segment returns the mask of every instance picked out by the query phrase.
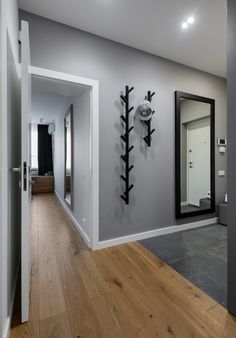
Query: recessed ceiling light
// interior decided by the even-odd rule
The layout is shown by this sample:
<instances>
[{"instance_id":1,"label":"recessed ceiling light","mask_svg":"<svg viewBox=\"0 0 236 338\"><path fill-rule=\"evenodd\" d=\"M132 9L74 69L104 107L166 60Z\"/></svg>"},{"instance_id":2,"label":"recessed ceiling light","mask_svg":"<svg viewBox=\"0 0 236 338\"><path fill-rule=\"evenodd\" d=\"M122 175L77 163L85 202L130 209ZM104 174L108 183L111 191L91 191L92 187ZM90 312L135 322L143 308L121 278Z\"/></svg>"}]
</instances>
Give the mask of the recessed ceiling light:
<instances>
[{"instance_id":1,"label":"recessed ceiling light","mask_svg":"<svg viewBox=\"0 0 236 338\"><path fill-rule=\"evenodd\" d=\"M190 24L194 23L195 19L192 15L191 18L190 16L187 20L187 23Z\"/></svg>"},{"instance_id":2,"label":"recessed ceiling light","mask_svg":"<svg viewBox=\"0 0 236 338\"><path fill-rule=\"evenodd\" d=\"M186 22L185 21L182 25L182 28L185 29L188 27L188 23Z\"/></svg>"}]
</instances>

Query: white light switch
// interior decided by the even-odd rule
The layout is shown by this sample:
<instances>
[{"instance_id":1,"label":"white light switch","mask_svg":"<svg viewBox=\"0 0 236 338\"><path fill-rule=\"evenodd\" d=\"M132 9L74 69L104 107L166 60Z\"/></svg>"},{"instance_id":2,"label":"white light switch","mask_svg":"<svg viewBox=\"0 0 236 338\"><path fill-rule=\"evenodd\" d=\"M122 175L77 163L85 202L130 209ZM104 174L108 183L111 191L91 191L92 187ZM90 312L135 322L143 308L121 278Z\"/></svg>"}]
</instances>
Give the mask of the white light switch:
<instances>
[{"instance_id":1,"label":"white light switch","mask_svg":"<svg viewBox=\"0 0 236 338\"><path fill-rule=\"evenodd\" d=\"M220 177L224 177L225 175L225 171L224 170L220 170L219 172L218 170L218 176Z\"/></svg>"},{"instance_id":2,"label":"white light switch","mask_svg":"<svg viewBox=\"0 0 236 338\"><path fill-rule=\"evenodd\" d=\"M224 146L220 146L219 149L220 154L221 153L225 153L226 152L226 148Z\"/></svg>"},{"instance_id":3,"label":"white light switch","mask_svg":"<svg viewBox=\"0 0 236 338\"><path fill-rule=\"evenodd\" d=\"M86 172L83 172L83 179L85 182L86 178Z\"/></svg>"}]
</instances>

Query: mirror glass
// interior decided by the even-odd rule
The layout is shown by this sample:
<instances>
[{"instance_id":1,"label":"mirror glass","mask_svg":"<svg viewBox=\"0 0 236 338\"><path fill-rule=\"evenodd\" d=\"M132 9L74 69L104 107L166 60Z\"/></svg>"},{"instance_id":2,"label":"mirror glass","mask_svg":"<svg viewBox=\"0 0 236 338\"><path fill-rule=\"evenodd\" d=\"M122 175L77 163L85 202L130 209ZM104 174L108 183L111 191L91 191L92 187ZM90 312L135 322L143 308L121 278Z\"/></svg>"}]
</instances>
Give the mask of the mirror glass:
<instances>
[{"instance_id":1,"label":"mirror glass","mask_svg":"<svg viewBox=\"0 0 236 338\"><path fill-rule=\"evenodd\" d=\"M72 134L73 128L73 105L71 105L68 110L66 114L64 122L65 124L65 179L64 194L65 200L70 207L72 208L73 202L73 151L73 132Z\"/></svg>"},{"instance_id":2,"label":"mirror glass","mask_svg":"<svg viewBox=\"0 0 236 338\"><path fill-rule=\"evenodd\" d=\"M202 98L188 94L179 94L177 105L178 124L177 157L178 155L177 163L179 174L177 185L177 216L181 217L204 213L213 211L214 205L214 183L213 179L214 173L213 171L214 163L212 163L214 149L214 144L211 143L214 126L213 124L213 100Z\"/></svg>"}]
</instances>

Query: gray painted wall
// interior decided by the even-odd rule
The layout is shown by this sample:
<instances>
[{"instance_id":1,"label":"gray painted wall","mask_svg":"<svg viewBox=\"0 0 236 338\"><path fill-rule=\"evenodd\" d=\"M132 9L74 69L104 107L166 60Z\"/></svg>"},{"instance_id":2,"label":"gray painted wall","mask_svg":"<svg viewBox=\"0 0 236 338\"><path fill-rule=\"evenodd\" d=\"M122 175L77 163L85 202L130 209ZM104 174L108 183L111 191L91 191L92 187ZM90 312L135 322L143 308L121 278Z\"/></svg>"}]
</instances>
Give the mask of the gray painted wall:
<instances>
[{"instance_id":1,"label":"gray painted wall","mask_svg":"<svg viewBox=\"0 0 236 338\"><path fill-rule=\"evenodd\" d=\"M228 73L227 77L228 83L228 155L228 182L227 186L228 192L228 260L228 309L232 314L236 315L236 271L235 267L236 255L236 248L235 244L236 236L236 182L235 178L236 168L236 135L235 131L236 123L236 98L235 94L236 90L236 70L235 66L236 62L236 47L235 43L236 29L236 4L235 0L228 0Z\"/></svg>"},{"instance_id":2,"label":"gray painted wall","mask_svg":"<svg viewBox=\"0 0 236 338\"><path fill-rule=\"evenodd\" d=\"M99 80L100 84L100 114L99 118L100 128L100 229L99 238L103 240L169 226L176 224L174 205L175 196L174 176L174 152L174 91L179 90L216 99L216 136L226 137L226 81L222 79L143 52L72 28L22 11L19 15L30 23L31 56L33 65L83 76ZM120 176L121 172L120 156L121 152L120 135L121 130L119 117L121 110L119 98L120 91L124 89L126 84L133 85L135 89L131 98L131 104L136 105L143 100L147 90L152 90L157 93L153 100L153 107L157 112L153 119L153 127L157 129L153 137L151 149L146 149L144 144L141 140L140 127L137 122L132 137L132 142L135 146L135 151L131 157L131 161L135 167L131 176L131 181L135 186L131 193L131 201L128 207L124 205L120 198L121 190ZM226 189L226 178L219 178L216 174L216 202L223 200ZM222 169L226 170L226 156L220 156L216 148L216 171ZM199 219L195 218L179 222L187 222Z\"/></svg>"}]
</instances>

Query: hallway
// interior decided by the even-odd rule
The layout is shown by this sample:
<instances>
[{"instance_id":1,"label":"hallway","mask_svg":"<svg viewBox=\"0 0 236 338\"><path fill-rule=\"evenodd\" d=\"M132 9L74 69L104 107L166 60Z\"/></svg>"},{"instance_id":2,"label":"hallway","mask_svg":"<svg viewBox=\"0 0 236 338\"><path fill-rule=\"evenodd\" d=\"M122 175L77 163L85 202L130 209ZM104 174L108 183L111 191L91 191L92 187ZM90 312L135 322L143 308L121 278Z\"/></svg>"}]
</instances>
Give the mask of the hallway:
<instances>
[{"instance_id":1,"label":"hallway","mask_svg":"<svg viewBox=\"0 0 236 338\"><path fill-rule=\"evenodd\" d=\"M129 338L138 337L147 338L158 337L162 338L171 337L187 338L192 337L213 337L228 338L235 337L236 327L236 319L230 316L224 308L215 301L193 285L139 244L135 243L128 244L93 252L87 248L60 206L55 196L51 194L34 195L32 207L32 221L33 225L32 238L32 265L31 288L30 321L23 325L19 325L19 304L16 304L11 331L10 338L78 338Z\"/></svg>"}]
</instances>

